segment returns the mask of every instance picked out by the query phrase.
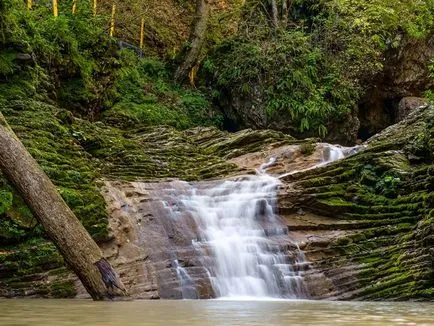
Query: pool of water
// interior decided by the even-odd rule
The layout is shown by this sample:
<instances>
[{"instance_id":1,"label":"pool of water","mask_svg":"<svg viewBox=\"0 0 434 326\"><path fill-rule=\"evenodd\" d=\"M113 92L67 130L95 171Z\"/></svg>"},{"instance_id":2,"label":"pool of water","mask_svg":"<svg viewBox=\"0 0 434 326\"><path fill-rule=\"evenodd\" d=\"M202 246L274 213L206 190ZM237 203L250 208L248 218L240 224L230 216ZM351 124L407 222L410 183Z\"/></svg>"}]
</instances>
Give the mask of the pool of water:
<instances>
[{"instance_id":1,"label":"pool of water","mask_svg":"<svg viewBox=\"0 0 434 326\"><path fill-rule=\"evenodd\" d=\"M13 299L9 300L0 300L0 326L37 326L42 325L46 326L81 325L91 326L98 325L110 326L119 325L133 326L140 325L290 325L316 325L320 326L359 325L367 326L372 325L434 325L434 303L399 302L395 303L365 302L291 301L258 301L206 300L157 301L105 302L93 302L89 300L54 300Z\"/></svg>"}]
</instances>

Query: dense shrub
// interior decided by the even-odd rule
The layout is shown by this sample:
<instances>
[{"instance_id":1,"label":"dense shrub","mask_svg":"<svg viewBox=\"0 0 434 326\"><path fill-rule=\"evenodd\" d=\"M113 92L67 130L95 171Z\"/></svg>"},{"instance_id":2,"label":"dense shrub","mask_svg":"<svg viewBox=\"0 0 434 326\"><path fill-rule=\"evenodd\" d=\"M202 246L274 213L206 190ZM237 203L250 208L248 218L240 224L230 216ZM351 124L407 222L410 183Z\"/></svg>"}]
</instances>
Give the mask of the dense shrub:
<instances>
[{"instance_id":1,"label":"dense shrub","mask_svg":"<svg viewBox=\"0 0 434 326\"><path fill-rule=\"evenodd\" d=\"M136 52L125 50L119 50L117 40L108 36L104 28L107 17L92 15L88 3L80 3L79 10L74 16L70 11L70 2L62 2L59 17L52 17L49 0L42 0L30 11L25 9L25 2L18 0L5 0L0 6L0 41L2 45L0 53L0 99L11 100L25 98L33 98L50 102L55 102L80 116L95 120L102 116L108 121L124 126L139 123L148 125L165 124L184 129L195 125L219 125L221 118L210 110L210 103L203 94L195 90L188 90L171 83L171 74L165 64L152 57L139 58ZM23 56L28 59L20 60Z\"/></svg>"},{"instance_id":2,"label":"dense shrub","mask_svg":"<svg viewBox=\"0 0 434 326\"><path fill-rule=\"evenodd\" d=\"M169 71L163 63L155 59L150 58L140 59L131 51L121 51L121 68L117 72L111 96L112 98L111 109L104 112L103 117L106 121L119 126L132 126L136 124L155 125L170 125L180 129L183 129L199 125L220 125L222 117L211 110L210 103L202 93L196 90L184 88L174 84L171 80Z\"/></svg>"},{"instance_id":3,"label":"dense shrub","mask_svg":"<svg viewBox=\"0 0 434 326\"><path fill-rule=\"evenodd\" d=\"M322 136L326 133L327 121L338 119L355 108L359 99L375 75L382 71L386 52L399 47L404 39L418 39L428 37L434 32L434 2L427 0L416 1L398 0L376 0L372 1L354 0L299 0L293 1L287 17L281 17L276 28L271 22L270 1L260 0L249 0L244 3L242 18L237 34L216 45L204 63L204 68L214 80L214 86L221 91L214 94L225 96L228 92L244 94L251 98L260 97L269 117L289 117L287 123L296 126L301 133L309 129ZM277 0L279 9L281 2Z\"/></svg>"}]
</instances>

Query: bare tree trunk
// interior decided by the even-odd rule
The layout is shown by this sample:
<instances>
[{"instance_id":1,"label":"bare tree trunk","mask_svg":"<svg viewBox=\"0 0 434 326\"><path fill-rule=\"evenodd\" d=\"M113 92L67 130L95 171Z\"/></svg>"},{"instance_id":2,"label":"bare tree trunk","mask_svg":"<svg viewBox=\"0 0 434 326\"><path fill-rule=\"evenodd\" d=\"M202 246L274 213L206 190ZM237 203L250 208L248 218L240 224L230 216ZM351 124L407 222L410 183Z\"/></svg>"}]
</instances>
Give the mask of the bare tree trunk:
<instances>
[{"instance_id":1,"label":"bare tree trunk","mask_svg":"<svg viewBox=\"0 0 434 326\"><path fill-rule=\"evenodd\" d=\"M271 2L272 16L273 27L277 29L279 24L278 23L278 10L276 0L272 0Z\"/></svg>"},{"instance_id":2,"label":"bare tree trunk","mask_svg":"<svg viewBox=\"0 0 434 326\"><path fill-rule=\"evenodd\" d=\"M191 46L189 50L183 63L179 66L175 74L174 81L179 84L186 80L190 72L197 63L203 44L207 27L210 8L209 0L196 0L196 17L193 26L193 31L190 38L191 42Z\"/></svg>"},{"instance_id":3,"label":"bare tree trunk","mask_svg":"<svg viewBox=\"0 0 434 326\"><path fill-rule=\"evenodd\" d=\"M58 248L67 263L77 275L88 292L94 300L102 300L106 298L111 298L114 293L114 287L119 288L125 295L125 289L117 274L104 258L100 249L64 201L53 184L8 125L0 111L0 168L4 174L22 195L27 204L32 210L47 234Z\"/></svg>"},{"instance_id":4,"label":"bare tree trunk","mask_svg":"<svg viewBox=\"0 0 434 326\"><path fill-rule=\"evenodd\" d=\"M286 28L288 23L289 5L291 4L288 4L289 0L282 0L282 25Z\"/></svg>"}]
</instances>

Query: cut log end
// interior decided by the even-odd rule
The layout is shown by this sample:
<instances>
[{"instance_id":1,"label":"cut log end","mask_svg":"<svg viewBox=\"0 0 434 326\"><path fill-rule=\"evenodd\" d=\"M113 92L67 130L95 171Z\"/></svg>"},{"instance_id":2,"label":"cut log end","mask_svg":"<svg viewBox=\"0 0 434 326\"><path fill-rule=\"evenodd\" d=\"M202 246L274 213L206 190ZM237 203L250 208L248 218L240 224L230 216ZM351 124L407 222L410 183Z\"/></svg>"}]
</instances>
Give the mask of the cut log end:
<instances>
[{"instance_id":1,"label":"cut log end","mask_svg":"<svg viewBox=\"0 0 434 326\"><path fill-rule=\"evenodd\" d=\"M108 261L104 257L95 263L95 264L98 269L100 273L107 290L107 297L112 298L115 296L128 296L126 289L123 284L115 270L112 267Z\"/></svg>"}]
</instances>

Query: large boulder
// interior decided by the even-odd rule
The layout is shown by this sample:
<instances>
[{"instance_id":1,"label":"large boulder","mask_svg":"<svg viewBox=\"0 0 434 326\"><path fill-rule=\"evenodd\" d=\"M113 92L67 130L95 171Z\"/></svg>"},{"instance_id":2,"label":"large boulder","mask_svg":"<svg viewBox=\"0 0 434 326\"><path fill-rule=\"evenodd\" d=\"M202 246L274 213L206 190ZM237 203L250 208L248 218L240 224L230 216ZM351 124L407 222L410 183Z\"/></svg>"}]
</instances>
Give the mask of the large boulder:
<instances>
[{"instance_id":1,"label":"large boulder","mask_svg":"<svg viewBox=\"0 0 434 326\"><path fill-rule=\"evenodd\" d=\"M403 98L402 98L398 105L398 107L396 117L396 122L397 122L401 121L413 111L416 109L429 103L428 99L416 97L405 97Z\"/></svg>"}]
</instances>

